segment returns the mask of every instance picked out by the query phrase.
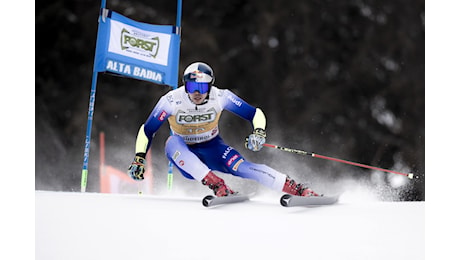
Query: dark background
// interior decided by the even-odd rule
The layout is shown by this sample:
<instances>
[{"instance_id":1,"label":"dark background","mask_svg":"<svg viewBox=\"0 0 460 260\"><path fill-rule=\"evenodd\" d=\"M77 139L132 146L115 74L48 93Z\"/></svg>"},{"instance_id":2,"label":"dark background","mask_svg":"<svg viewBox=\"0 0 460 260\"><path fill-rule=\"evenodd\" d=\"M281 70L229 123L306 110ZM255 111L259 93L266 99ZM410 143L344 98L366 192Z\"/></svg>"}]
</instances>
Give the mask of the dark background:
<instances>
[{"instance_id":1,"label":"dark background","mask_svg":"<svg viewBox=\"0 0 460 260\"><path fill-rule=\"evenodd\" d=\"M403 1L352 0L266 1L259 0L199 1L185 0L183 4L180 73L192 62L199 60L212 65L216 75L216 86L230 89L250 103L263 109L267 117L267 142L397 171L413 173L420 177L401 187L390 185L394 175L268 149L253 154L243 148L244 137L251 131L248 123L228 113L222 118L221 131L224 138L247 158L256 162L265 163L302 181L310 181L318 185L337 185L350 178L387 193L396 194L391 200L425 200L425 4L423 0ZM35 114L35 190L79 191L87 120L87 116L100 2L87 0L55 0L51 1L36 1L36 36L42 40L36 41ZM134 146L138 128L147 117L158 99L171 88L137 80L99 74L91 143L88 191L98 191L99 133L106 132L106 163L125 171L134 156ZM106 7L134 20L155 24L176 24L176 1L108 1ZM167 163L163 151L163 143L169 132L164 125L154 140L153 149L155 179L165 180ZM178 184L183 180L176 173Z\"/></svg>"}]
</instances>

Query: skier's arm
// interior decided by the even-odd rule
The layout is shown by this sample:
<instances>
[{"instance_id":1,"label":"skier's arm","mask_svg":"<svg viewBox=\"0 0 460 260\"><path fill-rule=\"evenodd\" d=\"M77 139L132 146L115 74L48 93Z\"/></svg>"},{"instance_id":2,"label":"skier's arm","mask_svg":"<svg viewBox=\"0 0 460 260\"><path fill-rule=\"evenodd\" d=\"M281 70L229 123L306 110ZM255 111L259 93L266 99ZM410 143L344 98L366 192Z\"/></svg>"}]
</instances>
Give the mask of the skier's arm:
<instances>
[{"instance_id":1,"label":"skier's arm","mask_svg":"<svg viewBox=\"0 0 460 260\"><path fill-rule=\"evenodd\" d=\"M161 126L171 114L171 107L167 99L164 95L158 102L143 125L142 124L140 128L136 140L136 153L146 153L150 146L152 140L158 130Z\"/></svg>"},{"instance_id":2,"label":"skier's arm","mask_svg":"<svg viewBox=\"0 0 460 260\"><path fill-rule=\"evenodd\" d=\"M256 110L254 116L252 120L252 124L255 131L255 129L260 129L265 130L266 126L266 120L265 116L263 112L260 108L256 108Z\"/></svg>"},{"instance_id":3,"label":"skier's arm","mask_svg":"<svg viewBox=\"0 0 460 260\"><path fill-rule=\"evenodd\" d=\"M135 180L142 180L144 179L143 175L145 171L145 157L154 136L156 132L161 126L165 120L169 117L170 113L168 113L169 109L168 104L165 97L162 97L155 107L152 111L149 117L144 124L140 126L136 139L135 152L135 156L133 161L128 169L128 175Z\"/></svg>"},{"instance_id":4,"label":"skier's arm","mask_svg":"<svg viewBox=\"0 0 460 260\"><path fill-rule=\"evenodd\" d=\"M250 105L245 101L240 98L234 94L229 90L224 90L224 108L230 111L251 122L253 127L253 132L246 138L245 145L246 148L253 151L259 151L263 146L265 142L266 134L265 130L266 128L266 119L263 111L259 108L254 107Z\"/></svg>"},{"instance_id":5,"label":"skier's arm","mask_svg":"<svg viewBox=\"0 0 460 260\"><path fill-rule=\"evenodd\" d=\"M136 140L135 151L136 154L146 154L147 148L149 144L153 138L153 136L150 138L149 139L145 133L144 126L145 126L143 123L139 129Z\"/></svg>"},{"instance_id":6,"label":"skier's arm","mask_svg":"<svg viewBox=\"0 0 460 260\"><path fill-rule=\"evenodd\" d=\"M219 90L223 92L220 95L222 96L223 108L243 118L252 123L253 128L256 129L258 128L265 129L266 119L265 121L265 116L261 109L253 106L249 104L229 90L225 89L226 90Z\"/></svg>"}]
</instances>

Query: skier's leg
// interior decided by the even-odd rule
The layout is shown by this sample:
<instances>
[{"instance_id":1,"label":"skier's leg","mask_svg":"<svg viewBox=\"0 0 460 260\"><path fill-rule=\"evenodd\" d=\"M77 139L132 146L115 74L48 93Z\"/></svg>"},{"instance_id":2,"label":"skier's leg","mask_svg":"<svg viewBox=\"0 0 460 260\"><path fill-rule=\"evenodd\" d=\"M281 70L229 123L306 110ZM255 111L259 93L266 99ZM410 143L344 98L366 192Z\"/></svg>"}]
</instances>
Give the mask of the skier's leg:
<instances>
[{"instance_id":1,"label":"skier's leg","mask_svg":"<svg viewBox=\"0 0 460 260\"><path fill-rule=\"evenodd\" d=\"M245 178L252 179L267 187L277 191L285 192L293 195L306 196L319 196L304 184L299 184L287 175L276 170L264 164L258 164L245 160L238 151L229 146L227 146L224 153L221 157L224 162L220 163L226 167L226 171L236 176L239 176Z\"/></svg>"},{"instance_id":2,"label":"skier's leg","mask_svg":"<svg viewBox=\"0 0 460 260\"><path fill-rule=\"evenodd\" d=\"M263 164L257 164L243 159L236 167L231 167L231 174L245 178L252 179L267 187L277 191L282 191L284 185L287 177L288 176L268 166Z\"/></svg>"},{"instance_id":3,"label":"skier's leg","mask_svg":"<svg viewBox=\"0 0 460 260\"><path fill-rule=\"evenodd\" d=\"M167 157L179 170L186 178L198 180L200 181L207 175L210 170L197 156L190 151L184 141L179 136L171 135L167 140L165 146L165 152Z\"/></svg>"},{"instance_id":4,"label":"skier's leg","mask_svg":"<svg viewBox=\"0 0 460 260\"><path fill-rule=\"evenodd\" d=\"M229 173L233 175L254 180L269 188L279 191L282 191L287 178L285 174L279 172L263 164L256 164L245 160L245 158L235 149L224 142L223 139L218 136L206 144L198 146L201 148L192 147L200 156L211 168L225 173Z\"/></svg>"},{"instance_id":5,"label":"skier's leg","mask_svg":"<svg viewBox=\"0 0 460 260\"><path fill-rule=\"evenodd\" d=\"M190 150L181 137L173 135L168 138L165 147L165 152L167 157L179 170L186 178L193 179L200 181L205 185L212 189L217 196L226 196L234 193L231 189L226 186L223 180L214 174L205 163L204 163Z\"/></svg>"},{"instance_id":6,"label":"skier's leg","mask_svg":"<svg viewBox=\"0 0 460 260\"><path fill-rule=\"evenodd\" d=\"M319 195L305 185L298 183L287 175L277 171L269 166L262 164L258 164L247 161L243 161L239 166L232 174L246 178L253 179L266 186L274 190L279 191L285 192L293 195L304 196L317 196Z\"/></svg>"}]
</instances>

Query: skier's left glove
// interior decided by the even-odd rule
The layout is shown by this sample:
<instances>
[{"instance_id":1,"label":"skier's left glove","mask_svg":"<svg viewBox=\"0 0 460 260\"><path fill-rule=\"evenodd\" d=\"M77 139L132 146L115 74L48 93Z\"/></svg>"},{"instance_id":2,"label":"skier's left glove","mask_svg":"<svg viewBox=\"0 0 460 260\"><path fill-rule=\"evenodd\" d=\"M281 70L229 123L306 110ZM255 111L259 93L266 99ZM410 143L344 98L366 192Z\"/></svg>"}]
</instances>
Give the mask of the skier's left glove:
<instances>
[{"instance_id":1,"label":"skier's left glove","mask_svg":"<svg viewBox=\"0 0 460 260\"><path fill-rule=\"evenodd\" d=\"M144 178L143 173L144 175L145 169L145 154L141 153L137 153L135 157L128 169L128 173L131 178L137 181L142 181Z\"/></svg>"},{"instance_id":2,"label":"skier's left glove","mask_svg":"<svg viewBox=\"0 0 460 260\"><path fill-rule=\"evenodd\" d=\"M245 147L250 150L253 151L259 151L261 150L266 139L266 133L264 129L258 128L254 130L253 133L246 137L245 143Z\"/></svg>"}]
</instances>

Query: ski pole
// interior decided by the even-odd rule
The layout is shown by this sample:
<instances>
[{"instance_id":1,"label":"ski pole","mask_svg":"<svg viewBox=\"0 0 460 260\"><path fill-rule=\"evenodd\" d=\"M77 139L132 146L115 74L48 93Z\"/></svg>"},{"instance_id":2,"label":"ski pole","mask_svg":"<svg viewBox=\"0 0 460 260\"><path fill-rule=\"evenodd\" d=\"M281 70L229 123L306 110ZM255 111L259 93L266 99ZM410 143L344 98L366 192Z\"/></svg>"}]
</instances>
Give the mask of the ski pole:
<instances>
[{"instance_id":1,"label":"ski pole","mask_svg":"<svg viewBox=\"0 0 460 260\"><path fill-rule=\"evenodd\" d=\"M414 174L412 173L403 173L386 169L376 167L363 164L344 160L331 157L325 156L310 152L295 149L283 147L271 144L264 143L266 144L262 144L266 147L275 148L286 152L297 153L295 154L306 155L311 156L315 158L319 158L338 162L356 166L371 169L387 172L401 175L405 176L410 179L414 179Z\"/></svg>"}]
</instances>

